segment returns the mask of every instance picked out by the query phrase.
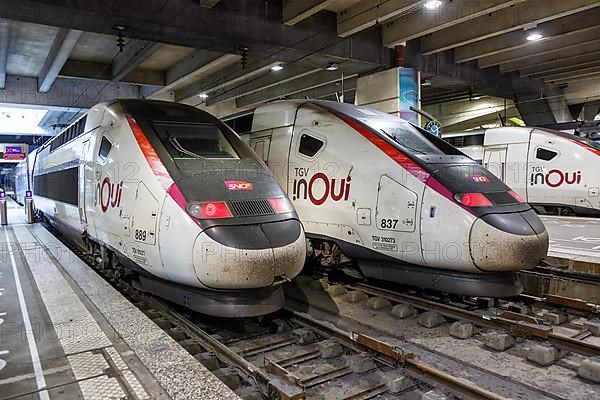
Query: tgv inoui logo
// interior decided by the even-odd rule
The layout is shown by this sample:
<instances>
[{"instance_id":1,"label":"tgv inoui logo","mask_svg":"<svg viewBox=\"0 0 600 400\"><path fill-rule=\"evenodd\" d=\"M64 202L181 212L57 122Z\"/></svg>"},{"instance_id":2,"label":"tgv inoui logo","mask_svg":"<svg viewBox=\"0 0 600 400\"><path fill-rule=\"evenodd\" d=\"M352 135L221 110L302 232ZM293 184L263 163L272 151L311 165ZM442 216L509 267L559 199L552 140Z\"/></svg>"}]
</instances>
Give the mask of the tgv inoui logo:
<instances>
[{"instance_id":1,"label":"tgv inoui logo","mask_svg":"<svg viewBox=\"0 0 600 400\"><path fill-rule=\"evenodd\" d=\"M544 184L552 188L560 187L565 184L567 185L580 184L582 177L581 171L566 172L556 169L552 169L547 172L546 173L542 167L533 167L533 169L530 178L530 185Z\"/></svg>"},{"instance_id":2,"label":"tgv inoui logo","mask_svg":"<svg viewBox=\"0 0 600 400\"><path fill-rule=\"evenodd\" d=\"M103 212L106 212L110 207L114 208L120 206L121 197L122 193L123 182L116 184L111 182L110 178L108 176L103 179L102 183L98 183L98 190L100 201L100 205Z\"/></svg>"}]
</instances>

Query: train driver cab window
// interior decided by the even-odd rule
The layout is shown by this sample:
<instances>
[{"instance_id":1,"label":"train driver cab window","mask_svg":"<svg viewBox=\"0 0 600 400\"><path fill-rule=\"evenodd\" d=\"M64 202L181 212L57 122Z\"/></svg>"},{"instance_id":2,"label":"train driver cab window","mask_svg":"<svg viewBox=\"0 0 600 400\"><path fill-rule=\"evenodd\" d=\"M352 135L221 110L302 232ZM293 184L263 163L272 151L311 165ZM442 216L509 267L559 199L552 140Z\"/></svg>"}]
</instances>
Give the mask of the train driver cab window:
<instances>
[{"instance_id":1,"label":"train driver cab window","mask_svg":"<svg viewBox=\"0 0 600 400\"><path fill-rule=\"evenodd\" d=\"M107 158L110 151L112 147L112 143L105 137L103 135L98 153L98 157L101 161L105 161Z\"/></svg>"},{"instance_id":2,"label":"train driver cab window","mask_svg":"<svg viewBox=\"0 0 600 400\"><path fill-rule=\"evenodd\" d=\"M235 159L239 158L237 153L216 124L211 122L203 123L195 123L163 121L154 121L153 124L156 131L169 152L174 159L199 159L204 158Z\"/></svg>"},{"instance_id":3,"label":"train driver cab window","mask_svg":"<svg viewBox=\"0 0 600 400\"><path fill-rule=\"evenodd\" d=\"M536 153L536 158L545 161L550 161L555 158L558 154L558 153L553 151L542 148L537 148Z\"/></svg>"},{"instance_id":4,"label":"train driver cab window","mask_svg":"<svg viewBox=\"0 0 600 400\"><path fill-rule=\"evenodd\" d=\"M315 156L321 149L325 143L321 140L314 137L310 135L303 133L300 139L299 149L299 153L306 156L311 158Z\"/></svg>"}]
</instances>

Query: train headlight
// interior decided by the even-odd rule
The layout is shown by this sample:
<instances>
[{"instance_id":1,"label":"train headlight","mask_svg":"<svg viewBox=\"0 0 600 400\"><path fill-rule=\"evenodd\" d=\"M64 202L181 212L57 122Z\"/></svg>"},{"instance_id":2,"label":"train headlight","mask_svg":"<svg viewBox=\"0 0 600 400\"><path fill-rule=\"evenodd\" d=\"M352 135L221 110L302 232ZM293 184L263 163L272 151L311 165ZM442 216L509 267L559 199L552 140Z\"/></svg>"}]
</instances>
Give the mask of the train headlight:
<instances>
[{"instance_id":1,"label":"train headlight","mask_svg":"<svg viewBox=\"0 0 600 400\"><path fill-rule=\"evenodd\" d=\"M268 199L271 206L275 212L276 213L280 214L281 213L287 213L294 212L294 209L291 203L288 198L284 197L279 197L275 198L270 198Z\"/></svg>"},{"instance_id":2,"label":"train headlight","mask_svg":"<svg viewBox=\"0 0 600 400\"><path fill-rule=\"evenodd\" d=\"M456 201L465 206L470 207L485 207L492 206L492 202L482 193L459 193L454 196Z\"/></svg>"},{"instance_id":3,"label":"train headlight","mask_svg":"<svg viewBox=\"0 0 600 400\"><path fill-rule=\"evenodd\" d=\"M231 218L232 214L229 208L225 202L192 202L187 205L186 209L189 215L195 218L200 219L208 219Z\"/></svg>"}]
</instances>

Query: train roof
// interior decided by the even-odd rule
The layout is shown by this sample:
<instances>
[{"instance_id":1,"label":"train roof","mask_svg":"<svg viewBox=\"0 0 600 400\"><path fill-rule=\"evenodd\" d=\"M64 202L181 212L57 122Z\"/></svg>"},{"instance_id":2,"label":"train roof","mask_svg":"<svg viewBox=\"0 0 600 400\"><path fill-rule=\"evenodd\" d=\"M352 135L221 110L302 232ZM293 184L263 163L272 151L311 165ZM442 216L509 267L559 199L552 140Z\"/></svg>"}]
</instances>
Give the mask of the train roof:
<instances>
[{"instance_id":1,"label":"train roof","mask_svg":"<svg viewBox=\"0 0 600 400\"><path fill-rule=\"evenodd\" d=\"M259 131L279 126L288 126L293 124L295 119L297 109L303 105L309 104L314 105L329 111L335 111L359 120L370 118L401 120L401 118L378 110L363 106L359 106L352 104L326 100L284 100L271 103L258 107L254 111L254 118L253 131ZM247 115L248 113L237 114L240 116ZM227 120L232 118L223 118Z\"/></svg>"}]
</instances>

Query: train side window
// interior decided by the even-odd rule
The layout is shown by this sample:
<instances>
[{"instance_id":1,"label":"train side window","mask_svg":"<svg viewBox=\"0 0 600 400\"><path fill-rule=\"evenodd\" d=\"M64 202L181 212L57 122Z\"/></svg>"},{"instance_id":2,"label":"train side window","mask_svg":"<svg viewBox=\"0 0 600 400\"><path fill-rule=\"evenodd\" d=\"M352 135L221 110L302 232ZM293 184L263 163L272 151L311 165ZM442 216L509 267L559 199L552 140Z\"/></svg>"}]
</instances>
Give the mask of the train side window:
<instances>
[{"instance_id":1,"label":"train side window","mask_svg":"<svg viewBox=\"0 0 600 400\"><path fill-rule=\"evenodd\" d=\"M102 161L106 160L109 153L112 147L112 143L105 137L103 135L98 154L98 156Z\"/></svg>"},{"instance_id":2,"label":"train side window","mask_svg":"<svg viewBox=\"0 0 600 400\"><path fill-rule=\"evenodd\" d=\"M549 161L555 158L558 154L558 153L553 151L542 148L537 148L536 153L536 158L541 160L548 161Z\"/></svg>"},{"instance_id":3,"label":"train side window","mask_svg":"<svg viewBox=\"0 0 600 400\"><path fill-rule=\"evenodd\" d=\"M314 157L324 145L323 141L307 134L302 134L301 139L300 137L299 153L308 157Z\"/></svg>"}]
</instances>

